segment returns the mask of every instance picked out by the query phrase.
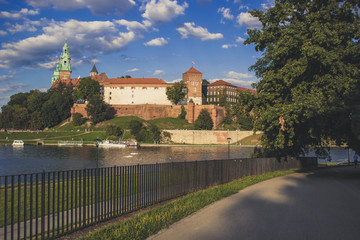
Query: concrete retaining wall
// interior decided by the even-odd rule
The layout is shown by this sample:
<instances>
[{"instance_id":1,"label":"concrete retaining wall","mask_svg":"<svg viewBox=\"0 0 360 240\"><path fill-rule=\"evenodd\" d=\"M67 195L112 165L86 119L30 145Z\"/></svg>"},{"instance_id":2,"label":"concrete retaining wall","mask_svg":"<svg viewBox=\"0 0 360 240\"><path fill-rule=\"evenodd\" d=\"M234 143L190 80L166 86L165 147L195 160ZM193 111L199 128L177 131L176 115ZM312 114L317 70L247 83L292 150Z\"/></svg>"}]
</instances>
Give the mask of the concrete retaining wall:
<instances>
[{"instance_id":1,"label":"concrete retaining wall","mask_svg":"<svg viewBox=\"0 0 360 240\"><path fill-rule=\"evenodd\" d=\"M230 143L238 142L239 141L246 137L253 135L253 131L222 131L200 130L165 130L171 134L171 140L175 143L199 144L228 144L227 138L231 138Z\"/></svg>"}]
</instances>

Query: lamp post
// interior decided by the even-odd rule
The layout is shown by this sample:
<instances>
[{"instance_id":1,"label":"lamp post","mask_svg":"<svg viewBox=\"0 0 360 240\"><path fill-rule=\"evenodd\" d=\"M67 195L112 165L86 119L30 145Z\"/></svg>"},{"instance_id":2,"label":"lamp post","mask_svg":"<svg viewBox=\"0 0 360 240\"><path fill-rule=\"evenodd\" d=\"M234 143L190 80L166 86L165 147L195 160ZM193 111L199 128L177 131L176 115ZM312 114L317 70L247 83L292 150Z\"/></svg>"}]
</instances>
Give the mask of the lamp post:
<instances>
[{"instance_id":1,"label":"lamp post","mask_svg":"<svg viewBox=\"0 0 360 240\"><path fill-rule=\"evenodd\" d=\"M227 138L228 142L228 161L230 158L230 141L233 140L229 137Z\"/></svg>"}]
</instances>

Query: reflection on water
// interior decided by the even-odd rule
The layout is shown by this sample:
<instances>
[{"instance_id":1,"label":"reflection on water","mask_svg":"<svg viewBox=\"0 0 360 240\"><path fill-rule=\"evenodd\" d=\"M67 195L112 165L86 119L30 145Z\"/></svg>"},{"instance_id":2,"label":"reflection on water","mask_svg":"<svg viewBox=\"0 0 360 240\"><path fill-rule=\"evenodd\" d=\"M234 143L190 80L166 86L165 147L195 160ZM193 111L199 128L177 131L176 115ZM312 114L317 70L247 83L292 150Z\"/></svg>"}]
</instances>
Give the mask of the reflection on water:
<instances>
[{"instance_id":1,"label":"reflection on water","mask_svg":"<svg viewBox=\"0 0 360 240\"><path fill-rule=\"evenodd\" d=\"M228 159L228 146L179 146L159 147L127 148L122 149L98 148L89 146L79 147L38 146L29 146L27 145L21 148L17 148L10 146L0 146L0 176L7 175L48 171L56 171L87 168L104 167L144 164L162 163L169 162L195 161L221 159ZM237 146L230 146L230 158L244 158L253 152L254 148ZM343 148L332 148L330 153L333 161L347 161L347 150ZM310 153L309 156L314 156L314 153ZM351 152L351 159L354 153Z\"/></svg>"},{"instance_id":2,"label":"reflection on water","mask_svg":"<svg viewBox=\"0 0 360 240\"><path fill-rule=\"evenodd\" d=\"M88 168L103 167L146 164L186 161L194 161L220 159L228 159L228 146L181 146L159 147L127 148L122 149L98 148L90 146L78 147L39 146L29 146L27 145L22 148L15 148L11 146L0 146L0 176L6 175L38 172L47 171L56 171ZM246 148L238 146L230 146L230 158L243 158L253 151L253 148Z\"/></svg>"}]
</instances>

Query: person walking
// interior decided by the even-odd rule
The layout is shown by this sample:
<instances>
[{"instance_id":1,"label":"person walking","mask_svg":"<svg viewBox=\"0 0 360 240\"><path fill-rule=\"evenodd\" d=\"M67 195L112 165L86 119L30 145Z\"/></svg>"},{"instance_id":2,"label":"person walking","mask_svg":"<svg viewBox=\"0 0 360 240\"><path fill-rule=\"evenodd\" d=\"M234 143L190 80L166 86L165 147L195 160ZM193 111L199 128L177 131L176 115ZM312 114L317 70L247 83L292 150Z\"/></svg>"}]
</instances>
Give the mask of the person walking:
<instances>
[{"instance_id":1,"label":"person walking","mask_svg":"<svg viewBox=\"0 0 360 240\"><path fill-rule=\"evenodd\" d=\"M353 158L354 160L354 165L356 169L356 167L358 162L358 158L359 158L357 154L355 153Z\"/></svg>"}]
</instances>

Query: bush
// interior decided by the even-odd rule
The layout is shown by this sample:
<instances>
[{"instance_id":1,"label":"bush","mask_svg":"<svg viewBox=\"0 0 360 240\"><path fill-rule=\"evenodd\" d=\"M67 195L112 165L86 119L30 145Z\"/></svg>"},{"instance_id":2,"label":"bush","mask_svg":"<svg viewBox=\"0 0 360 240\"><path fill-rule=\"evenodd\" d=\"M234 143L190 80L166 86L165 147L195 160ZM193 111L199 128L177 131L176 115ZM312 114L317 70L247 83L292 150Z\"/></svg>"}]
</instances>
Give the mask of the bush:
<instances>
[{"instance_id":1,"label":"bush","mask_svg":"<svg viewBox=\"0 0 360 240\"><path fill-rule=\"evenodd\" d=\"M186 117L187 111L186 113L185 108L182 104L181 108L181 112L178 117L180 119L185 119Z\"/></svg>"},{"instance_id":2,"label":"bush","mask_svg":"<svg viewBox=\"0 0 360 240\"><path fill-rule=\"evenodd\" d=\"M121 136L123 132L121 128L119 126L113 125L107 125L105 131L106 129L106 134L110 136L117 136L117 137Z\"/></svg>"},{"instance_id":3,"label":"bush","mask_svg":"<svg viewBox=\"0 0 360 240\"><path fill-rule=\"evenodd\" d=\"M72 117L73 120L72 121L74 126L81 126L85 121L85 119L83 119L83 115L80 113L74 113Z\"/></svg>"},{"instance_id":4,"label":"bush","mask_svg":"<svg viewBox=\"0 0 360 240\"><path fill-rule=\"evenodd\" d=\"M129 124L131 134L135 136L140 132L143 126L142 122L141 122L137 120L131 120Z\"/></svg>"},{"instance_id":5,"label":"bush","mask_svg":"<svg viewBox=\"0 0 360 240\"><path fill-rule=\"evenodd\" d=\"M211 130L213 127L213 122L211 117L208 111L204 109L202 109L197 119L194 124L194 128L197 130Z\"/></svg>"}]
</instances>

